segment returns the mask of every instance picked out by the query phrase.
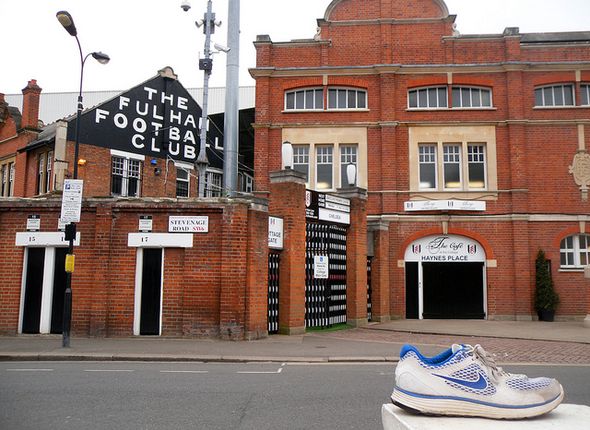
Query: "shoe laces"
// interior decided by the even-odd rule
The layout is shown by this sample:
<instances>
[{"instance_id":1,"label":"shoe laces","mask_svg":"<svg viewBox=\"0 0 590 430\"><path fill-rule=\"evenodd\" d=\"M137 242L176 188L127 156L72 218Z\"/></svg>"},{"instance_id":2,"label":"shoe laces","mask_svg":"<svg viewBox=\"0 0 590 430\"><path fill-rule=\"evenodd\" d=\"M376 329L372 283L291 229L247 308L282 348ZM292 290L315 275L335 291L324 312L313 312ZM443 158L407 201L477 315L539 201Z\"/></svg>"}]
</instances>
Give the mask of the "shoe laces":
<instances>
[{"instance_id":1,"label":"shoe laces","mask_svg":"<svg viewBox=\"0 0 590 430\"><path fill-rule=\"evenodd\" d=\"M499 377L504 376L510 376L510 374L505 371L501 367L497 365L492 355L486 351L482 346L478 344L474 346L469 345L465 345L467 355L472 355L475 359L482 363L488 371L488 375L492 378L495 383L499 383L498 382Z\"/></svg>"}]
</instances>

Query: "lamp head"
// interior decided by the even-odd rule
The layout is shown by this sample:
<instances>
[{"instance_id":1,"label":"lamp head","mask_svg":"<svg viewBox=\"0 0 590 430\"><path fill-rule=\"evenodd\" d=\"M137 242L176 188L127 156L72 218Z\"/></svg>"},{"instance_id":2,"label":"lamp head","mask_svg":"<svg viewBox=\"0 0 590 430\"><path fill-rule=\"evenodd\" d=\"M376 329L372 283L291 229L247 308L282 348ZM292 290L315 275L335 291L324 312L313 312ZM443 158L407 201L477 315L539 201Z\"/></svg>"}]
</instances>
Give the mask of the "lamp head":
<instances>
[{"instance_id":1,"label":"lamp head","mask_svg":"<svg viewBox=\"0 0 590 430\"><path fill-rule=\"evenodd\" d=\"M284 141L282 145L282 159L284 168L288 170L293 168L293 148L292 144L288 141Z\"/></svg>"},{"instance_id":2,"label":"lamp head","mask_svg":"<svg viewBox=\"0 0 590 430\"><path fill-rule=\"evenodd\" d=\"M190 10L191 9L191 5L189 1L185 0L183 2L182 0L181 6L182 10L186 12Z\"/></svg>"},{"instance_id":3,"label":"lamp head","mask_svg":"<svg viewBox=\"0 0 590 430\"><path fill-rule=\"evenodd\" d=\"M99 51L100 52L95 52L91 53L92 57L102 64L106 64L110 61L110 57L106 54Z\"/></svg>"},{"instance_id":4,"label":"lamp head","mask_svg":"<svg viewBox=\"0 0 590 430\"><path fill-rule=\"evenodd\" d=\"M214 43L214 48L219 51L226 53L227 53L232 49L228 47L217 43Z\"/></svg>"},{"instance_id":5,"label":"lamp head","mask_svg":"<svg viewBox=\"0 0 590 430\"><path fill-rule=\"evenodd\" d=\"M77 32L72 16L66 11L60 11L55 14L57 18L60 23L70 35L75 37L77 36Z\"/></svg>"}]
</instances>

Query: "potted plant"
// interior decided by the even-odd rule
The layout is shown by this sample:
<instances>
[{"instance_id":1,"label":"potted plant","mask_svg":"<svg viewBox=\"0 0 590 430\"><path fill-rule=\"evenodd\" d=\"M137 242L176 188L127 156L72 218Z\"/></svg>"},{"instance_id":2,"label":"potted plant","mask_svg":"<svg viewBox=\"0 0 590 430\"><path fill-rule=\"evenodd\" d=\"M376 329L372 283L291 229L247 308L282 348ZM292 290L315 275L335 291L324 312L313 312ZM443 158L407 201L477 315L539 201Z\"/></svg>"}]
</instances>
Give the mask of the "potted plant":
<instances>
[{"instance_id":1,"label":"potted plant","mask_svg":"<svg viewBox=\"0 0 590 430\"><path fill-rule=\"evenodd\" d=\"M553 321L554 317L555 311L559 303L559 296L555 290L549 267L548 261L543 250L539 250L535 263L535 291L534 302L535 308L541 321Z\"/></svg>"}]
</instances>

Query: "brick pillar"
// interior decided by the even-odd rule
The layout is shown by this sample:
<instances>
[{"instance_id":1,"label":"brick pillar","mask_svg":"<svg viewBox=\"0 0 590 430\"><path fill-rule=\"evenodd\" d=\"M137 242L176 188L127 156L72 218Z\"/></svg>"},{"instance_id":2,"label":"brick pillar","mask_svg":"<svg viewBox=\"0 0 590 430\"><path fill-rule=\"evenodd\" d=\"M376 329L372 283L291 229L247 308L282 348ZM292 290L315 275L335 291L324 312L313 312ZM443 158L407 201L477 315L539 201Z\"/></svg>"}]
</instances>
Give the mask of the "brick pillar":
<instances>
[{"instance_id":1,"label":"brick pillar","mask_svg":"<svg viewBox=\"0 0 590 430\"><path fill-rule=\"evenodd\" d=\"M367 325L367 234L367 216L366 211L367 191L361 188L339 189L338 192L339 196L350 199L350 225L347 234L347 324L353 326L360 326Z\"/></svg>"},{"instance_id":2,"label":"brick pillar","mask_svg":"<svg viewBox=\"0 0 590 430\"><path fill-rule=\"evenodd\" d=\"M302 173L291 170L285 170L270 173L270 192L269 215L283 218L284 228L284 248L281 254L279 273L279 332L283 334L301 334L305 332L305 250L306 246L305 177Z\"/></svg>"},{"instance_id":3,"label":"brick pillar","mask_svg":"<svg viewBox=\"0 0 590 430\"><path fill-rule=\"evenodd\" d=\"M110 265L111 258L112 232L112 207L109 203L108 205L98 205L96 209L94 245L95 243L93 267L94 275L92 299L90 314L89 331L89 336L103 337L107 336L108 295L110 287L110 280L112 276Z\"/></svg>"},{"instance_id":4,"label":"brick pillar","mask_svg":"<svg viewBox=\"0 0 590 430\"><path fill-rule=\"evenodd\" d=\"M247 260L248 264L246 290L246 308L245 339L250 340L268 336L268 326L267 322L268 314L268 208L265 201L261 200L253 204L249 211L248 224L248 237Z\"/></svg>"},{"instance_id":5,"label":"brick pillar","mask_svg":"<svg viewBox=\"0 0 590 430\"><path fill-rule=\"evenodd\" d=\"M368 229L371 233L373 237L374 256L372 262L372 280L371 284L372 294L372 321L385 322L390 320L390 289L389 266L390 262L389 249L389 223L379 221L368 225Z\"/></svg>"},{"instance_id":6,"label":"brick pillar","mask_svg":"<svg viewBox=\"0 0 590 430\"><path fill-rule=\"evenodd\" d=\"M517 321L531 321L533 313L533 292L534 274L529 268L534 267L534 261L531 261L531 257L528 246L529 242L529 226L527 220L515 220L512 224L513 247L514 281L514 313Z\"/></svg>"}]
</instances>

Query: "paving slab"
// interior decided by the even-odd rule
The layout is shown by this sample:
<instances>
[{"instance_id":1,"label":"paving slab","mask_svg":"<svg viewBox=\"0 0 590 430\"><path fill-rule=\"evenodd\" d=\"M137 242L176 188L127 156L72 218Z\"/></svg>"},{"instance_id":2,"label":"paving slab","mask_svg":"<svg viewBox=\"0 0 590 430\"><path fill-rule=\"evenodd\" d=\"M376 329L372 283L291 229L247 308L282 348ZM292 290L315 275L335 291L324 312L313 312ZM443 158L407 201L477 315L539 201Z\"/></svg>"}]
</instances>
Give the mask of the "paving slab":
<instances>
[{"instance_id":1,"label":"paving slab","mask_svg":"<svg viewBox=\"0 0 590 430\"><path fill-rule=\"evenodd\" d=\"M479 418L445 417L436 417L412 414L403 410L392 404L382 404L382 422L384 430L515 430L580 430L588 428L590 421L590 407L584 405L562 404L553 411L540 417L518 420L498 420Z\"/></svg>"}]
</instances>

